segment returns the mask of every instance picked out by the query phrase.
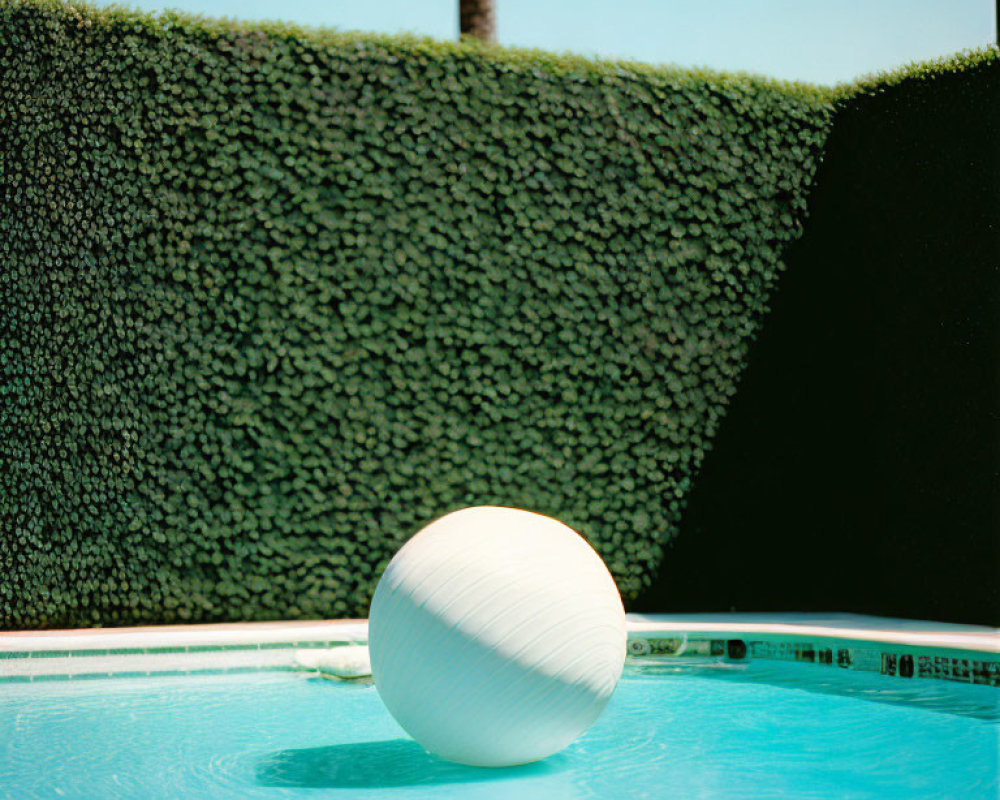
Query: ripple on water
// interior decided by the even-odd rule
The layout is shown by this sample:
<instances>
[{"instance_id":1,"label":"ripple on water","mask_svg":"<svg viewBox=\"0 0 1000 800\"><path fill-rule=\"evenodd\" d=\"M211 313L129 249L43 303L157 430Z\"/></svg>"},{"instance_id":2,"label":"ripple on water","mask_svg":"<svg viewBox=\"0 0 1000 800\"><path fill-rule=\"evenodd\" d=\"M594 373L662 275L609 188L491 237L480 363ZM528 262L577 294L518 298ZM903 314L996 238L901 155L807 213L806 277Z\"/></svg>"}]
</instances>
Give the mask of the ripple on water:
<instances>
[{"instance_id":1,"label":"ripple on water","mask_svg":"<svg viewBox=\"0 0 1000 800\"><path fill-rule=\"evenodd\" d=\"M408 739L381 705L374 688L289 675L87 681L79 683L0 686L0 797L108 799L117 797L147 800L340 796L345 791L358 798L499 798L682 797L766 798L788 796L877 798L885 800L943 797L996 800L998 735L995 690L922 681L907 685L881 676L845 675L829 668L793 669L742 665L692 668L666 663L629 668L605 713L588 733L556 757L509 771L470 768L439 760Z\"/></svg>"}]
</instances>

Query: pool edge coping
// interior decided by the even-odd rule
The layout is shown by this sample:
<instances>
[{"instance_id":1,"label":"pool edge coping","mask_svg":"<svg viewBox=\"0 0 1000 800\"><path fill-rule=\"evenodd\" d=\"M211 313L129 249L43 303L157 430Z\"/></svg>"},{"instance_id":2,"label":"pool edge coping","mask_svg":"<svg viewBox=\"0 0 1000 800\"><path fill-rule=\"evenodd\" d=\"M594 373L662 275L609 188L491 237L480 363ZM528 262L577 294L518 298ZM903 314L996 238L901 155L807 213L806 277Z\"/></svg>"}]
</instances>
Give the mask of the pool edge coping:
<instances>
[{"instance_id":1,"label":"pool edge coping","mask_svg":"<svg viewBox=\"0 0 1000 800\"><path fill-rule=\"evenodd\" d=\"M252 622L108 628L64 629L21 631L0 631L0 653L130 649L197 648L263 649L261 645L314 647L319 643L363 644L367 642L367 619L341 619L337 620ZM884 628L885 619L860 615L839 615L836 620L810 622L782 620L780 614L773 615L774 621L753 620L734 615L704 615L712 619L697 619L698 615L627 615L626 624L629 638L654 638L659 635L700 633L737 636L758 635L842 640L1000 654L1000 629L902 620L898 622L936 626L933 630Z\"/></svg>"},{"instance_id":2,"label":"pool edge coping","mask_svg":"<svg viewBox=\"0 0 1000 800\"><path fill-rule=\"evenodd\" d=\"M671 632L686 634L695 633L705 633L746 636L750 634L799 638L817 638L876 643L950 650L963 650L995 654L1000 654L1000 631L992 633L954 633L923 631L909 631L786 623L739 623L717 622L642 622L630 621L628 628L630 637L651 638L656 635Z\"/></svg>"}]
</instances>

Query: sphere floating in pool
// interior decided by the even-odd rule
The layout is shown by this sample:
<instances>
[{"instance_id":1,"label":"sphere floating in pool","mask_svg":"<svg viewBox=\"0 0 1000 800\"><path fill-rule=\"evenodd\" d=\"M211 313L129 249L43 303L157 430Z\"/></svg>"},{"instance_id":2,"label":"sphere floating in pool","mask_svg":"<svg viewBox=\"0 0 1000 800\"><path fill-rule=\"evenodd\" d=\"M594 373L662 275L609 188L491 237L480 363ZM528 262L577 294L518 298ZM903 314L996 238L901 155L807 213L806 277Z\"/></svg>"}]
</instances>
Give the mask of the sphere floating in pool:
<instances>
[{"instance_id":1,"label":"sphere floating in pool","mask_svg":"<svg viewBox=\"0 0 1000 800\"><path fill-rule=\"evenodd\" d=\"M406 542L387 567L377 587L370 610L369 643L372 674L379 695L398 723L428 750L448 760L475 766L506 766L538 761L564 748L598 718L621 676L626 652L625 616L618 588L600 557L580 535L555 519L519 509L499 507L475 507L456 511L432 522Z\"/></svg>"}]
</instances>

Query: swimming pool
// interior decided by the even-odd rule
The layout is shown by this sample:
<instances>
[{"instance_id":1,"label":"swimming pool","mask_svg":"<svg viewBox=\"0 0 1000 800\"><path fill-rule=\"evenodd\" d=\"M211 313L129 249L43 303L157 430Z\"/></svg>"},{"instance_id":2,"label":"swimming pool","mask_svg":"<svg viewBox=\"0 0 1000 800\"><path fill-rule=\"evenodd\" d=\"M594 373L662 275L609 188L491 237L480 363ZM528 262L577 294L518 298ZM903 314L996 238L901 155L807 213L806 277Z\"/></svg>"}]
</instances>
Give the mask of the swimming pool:
<instances>
[{"instance_id":1,"label":"swimming pool","mask_svg":"<svg viewBox=\"0 0 1000 800\"><path fill-rule=\"evenodd\" d=\"M996 687L931 680L910 680L802 663L645 658L631 663L599 722L563 752L537 764L499 770L469 768L438 760L407 738L382 705L372 683L332 681L292 671L240 674L0 683L0 798L125 798L205 800L224 798L644 798L979 798L997 798L1000 712Z\"/></svg>"}]
</instances>

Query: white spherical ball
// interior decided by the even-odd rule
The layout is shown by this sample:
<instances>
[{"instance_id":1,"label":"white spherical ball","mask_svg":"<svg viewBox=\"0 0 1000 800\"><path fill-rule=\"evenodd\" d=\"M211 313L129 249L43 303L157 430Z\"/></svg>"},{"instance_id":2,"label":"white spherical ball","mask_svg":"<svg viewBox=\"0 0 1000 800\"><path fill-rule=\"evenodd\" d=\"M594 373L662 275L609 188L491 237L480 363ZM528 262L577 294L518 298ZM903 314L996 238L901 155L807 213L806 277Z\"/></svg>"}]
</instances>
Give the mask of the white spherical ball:
<instances>
[{"instance_id":1,"label":"white spherical ball","mask_svg":"<svg viewBox=\"0 0 1000 800\"><path fill-rule=\"evenodd\" d=\"M527 511L500 507L475 507L453 512L427 525L400 549L379 581L370 610L369 643L372 674L379 695L398 723L426 749L452 761L477 766L505 766L537 761L562 749L595 721L611 695L622 672L626 651L625 615L618 589L600 557L581 536L557 520Z\"/></svg>"}]
</instances>

